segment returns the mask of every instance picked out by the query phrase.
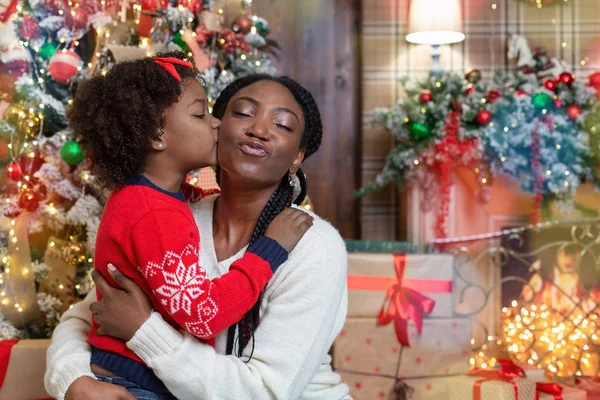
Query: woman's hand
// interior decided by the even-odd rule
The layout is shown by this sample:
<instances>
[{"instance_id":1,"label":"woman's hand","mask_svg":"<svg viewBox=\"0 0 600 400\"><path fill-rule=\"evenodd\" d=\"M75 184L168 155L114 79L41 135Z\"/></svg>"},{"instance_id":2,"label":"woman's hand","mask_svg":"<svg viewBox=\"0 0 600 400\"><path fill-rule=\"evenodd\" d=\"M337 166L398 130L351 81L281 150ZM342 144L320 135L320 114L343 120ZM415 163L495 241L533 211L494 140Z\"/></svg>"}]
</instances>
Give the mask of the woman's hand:
<instances>
[{"instance_id":1,"label":"woman's hand","mask_svg":"<svg viewBox=\"0 0 600 400\"><path fill-rule=\"evenodd\" d=\"M107 383L96 380L88 376L77 378L70 386L65 395L65 400L136 400L136 398L124 388L117 385Z\"/></svg>"},{"instance_id":2,"label":"woman's hand","mask_svg":"<svg viewBox=\"0 0 600 400\"><path fill-rule=\"evenodd\" d=\"M133 281L125 276L114 265L108 264L108 270L112 278L117 282L121 289L115 288L110 285L99 272L95 271L91 274L96 286L102 296L101 300L90 305L90 309L94 315L93 318L100 326L97 332L102 336L110 336L126 342L130 340L141 326L151 315L153 308L148 297L142 289Z\"/></svg>"}]
</instances>

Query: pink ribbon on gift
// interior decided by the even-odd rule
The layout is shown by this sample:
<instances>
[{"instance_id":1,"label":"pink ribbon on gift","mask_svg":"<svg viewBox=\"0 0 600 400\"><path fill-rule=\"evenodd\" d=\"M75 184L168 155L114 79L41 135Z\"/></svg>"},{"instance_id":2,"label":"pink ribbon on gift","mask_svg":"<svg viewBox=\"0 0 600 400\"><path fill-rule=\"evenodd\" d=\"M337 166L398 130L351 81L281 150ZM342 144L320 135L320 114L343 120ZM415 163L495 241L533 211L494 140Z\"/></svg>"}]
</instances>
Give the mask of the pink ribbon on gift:
<instances>
[{"instance_id":1,"label":"pink ribbon on gift","mask_svg":"<svg viewBox=\"0 0 600 400\"><path fill-rule=\"evenodd\" d=\"M393 254L393 261L397 278L353 275L348 275L348 286L349 290L387 291L386 297L378 317L378 322L385 325L394 320L397 339L402 346L410 347L408 336L408 318L412 319L419 335L422 331L424 314L431 313L436 302L423 295L420 291L431 293L451 293L452 287L452 280L404 279L404 273L406 266L406 254Z\"/></svg>"},{"instance_id":2,"label":"pink ribbon on gift","mask_svg":"<svg viewBox=\"0 0 600 400\"><path fill-rule=\"evenodd\" d=\"M553 396L555 400L563 400L562 393L563 389L560 385L551 383L536 383L536 400L539 400L541 394L548 394Z\"/></svg>"}]
</instances>

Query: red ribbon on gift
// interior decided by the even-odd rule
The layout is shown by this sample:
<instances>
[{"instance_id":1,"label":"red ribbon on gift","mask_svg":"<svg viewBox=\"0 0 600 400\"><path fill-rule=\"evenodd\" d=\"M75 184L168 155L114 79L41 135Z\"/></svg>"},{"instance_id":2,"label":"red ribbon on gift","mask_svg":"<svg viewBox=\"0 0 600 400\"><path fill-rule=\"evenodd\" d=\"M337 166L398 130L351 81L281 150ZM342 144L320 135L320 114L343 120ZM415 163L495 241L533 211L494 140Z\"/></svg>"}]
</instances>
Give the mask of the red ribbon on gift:
<instances>
[{"instance_id":1,"label":"red ribbon on gift","mask_svg":"<svg viewBox=\"0 0 600 400\"><path fill-rule=\"evenodd\" d=\"M20 340L1 340L0 343L0 388L2 387L8 368L12 347L17 344Z\"/></svg>"},{"instance_id":2,"label":"red ribbon on gift","mask_svg":"<svg viewBox=\"0 0 600 400\"><path fill-rule=\"evenodd\" d=\"M394 321L397 338L400 344L409 348L408 329L408 318L412 319L419 334L421 334L424 314L431 313L436 302L419 292L451 293L452 281L420 279L404 279L403 277L406 266L406 254L393 254L393 260L396 273L396 278L357 276L348 276L348 286L350 290L373 290L380 291L387 290L386 297L378 317L378 322L385 325Z\"/></svg>"},{"instance_id":3,"label":"red ribbon on gift","mask_svg":"<svg viewBox=\"0 0 600 400\"><path fill-rule=\"evenodd\" d=\"M470 376L480 377L484 379L479 380L474 383L473 400L482 400L481 393L481 388L484 383L490 381L501 381L512 384L514 391L515 396L514 399L518 400L518 389L517 384L513 381L514 375L510 372L504 372L501 370L485 370L478 368L476 368L469 373L469 377Z\"/></svg>"},{"instance_id":4,"label":"red ribbon on gift","mask_svg":"<svg viewBox=\"0 0 600 400\"><path fill-rule=\"evenodd\" d=\"M525 377L526 375L523 369L511 361L507 359L498 359L497 363L502 373L507 376L518 377Z\"/></svg>"},{"instance_id":5,"label":"red ribbon on gift","mask_svg":"<svg viewBox=\"0 0 600 400\"><path fill-rule=\"evenodd\" d=\"M539 400L541 394L548 394L553 396L555 400L563 400L562 393L563 389L560 385L551 383L536 383L536 400Z\"/></svg>"}]
</instances>

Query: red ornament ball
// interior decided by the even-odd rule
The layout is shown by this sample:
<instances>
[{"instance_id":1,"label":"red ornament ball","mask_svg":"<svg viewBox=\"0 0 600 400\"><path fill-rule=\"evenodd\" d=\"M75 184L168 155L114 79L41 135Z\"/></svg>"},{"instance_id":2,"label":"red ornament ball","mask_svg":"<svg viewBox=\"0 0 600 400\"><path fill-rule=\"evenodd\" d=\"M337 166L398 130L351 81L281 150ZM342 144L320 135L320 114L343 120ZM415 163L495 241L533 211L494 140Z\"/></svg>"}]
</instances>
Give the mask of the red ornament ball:
<instances>
[{"instance_id":1,"label":"red ornament ball","mask_svg":"<svg viewBox=\"0 0 600 400\"><path fill-rule=\"evenodd\" d=\"M499 90L495 89L491 90L486 94L486 99L487 99L489 103L494 103L497 99L501 97Z\"/></svg>"},{"instance_id":2,"label":"red ornament ball","mask_svg":"<svg viewBox=\"0 0 600 400\"><path fill-rule=\"evenodd\" d=\"M523 90L519 89L520 90L516 90L515 93L518 97L525 97L527 94L528 93Z\"/></svg>"},{"instance_id":3,"label":"red ornament ball","mask_svg":"<svg viewBox=\"0 0 600 400\"><path fill-rule=\"evenodd\" d=\"M556 88L557 82L551 79L549 79L543 82L543 86L547 89L551 91L554 91Z\"/></svg>"},{"instance_id":4,"label":"red ornament ball","mask_svg":"<svg viewBox=\"0 0 600 400\"><path fill-rule=\"evenodd\" d=\"M482 126L490 123L493 117L492 113L486 110L482 110L477 114L476 119L478 123L478 124L482 125Z\"/></svg>"},{"instance_id":5,"label":"red ornament ball","mask_svg":"<svg viewBox=\"0 0 600 400\"><path fill-rule=\"evenodd\" d=\"M422 92L419 98L419 100L421 103L425 103L431 101L432 101L432 92L428 90L426 90Z\"/></svg>"},{"instance_id":6,"label":"red ornament ball","mask_svg":"<svg viewBox=\"0 0 600 400\"><path fill-rule=\"evenodd\" d=\"M473 93L475 90L475 85L471 83L468 83L466 87L465 94L468 95L471 93Z\"/></svg>"},{"instance_id":7,"label":"red ornament ball","mask_svg":"<svg viewBox=\"0 0 600 400\"><path fill-rule=\"evenodd\" d=\"M6 167L5 170L7 175L10 179L14 181L18 181L22 175L21 170L19 163L15 161L11 161Z\"/></svg>"},{"instance_id":8,"label":"red ornament ball","mask_svg":"<svg viewBox=\"0 0 600 400\"><path fill-rule=\"evenodd\" d=\"M595 88L596 90L600 90L600 72L597 72L589 76L589 81L588 85L591 87Z\"/></svg>"},{"instance_id":9,"label":"red ornament ball","mask_svg":"<svg viewBox=\"0 0 600 400\"><path fill-rule=\"evenodd\" d=\"M82 61L79 55L73 51L69 50L64 50L54 54L50 59L48 69L50 74L55 81L62 83L66 83L78 72L78 68Z\"/></svg>"},{"instance_id":10,"label":"red ornament ball","mask_svg":"<svg viewBox=\"0 0 600 400\"><path fill-rule=\"evenodd\" d=\"M559 108L560 107L562 107L562 101L560 99L556 99L554 102L555 106Z\"/></svg>"},{"instance_id":11,"label":"red ornament ball","mask_svg":"<svg viewBox=\"0 0 600 400\"><path fill-rule=\"evenodd\" d=\"M574 76L570 73L566 72L563 72L558 76L557 81L558 81L570 86L574 81L575 80Z\"/></svg>"},{"instance_id":12,"label":"red ornament ball","mask_svg":"<svg viewBox=\"0 0 600 400\"><path fill-rule=\"evenodd\" d=\"M34 39L39 37L41 33L37 19L29 15L24 15L21 24L19 25L18 30L20 37L26 40Z\"/></svg>"},{"instance_id":13,"label":"red ornament ball","mask_svg":"<svg viewBox=\"0 0 600 400\"><path fill-rule=\"evenodd\" d=\"M243 15L238 17L233 21L232 27L231 29L236 33L240 33L245 35L249 33L250 33L253 23L251 19L247 16Z\"/></svg>"},{"instance_id":14,"label":"red ornament ball","mask_svg":"<svg viewBox=\"0 0 600 400\"><path fill-rule=\"evenodd\" d=\"M86 11L81 8L77 8L79 9L69 11L65 13L65 26L72 29L78 29L76 30L82 29L86 27L88 22L88 15Z\"/></svg>"},{"instance_id":15,"label":"red ornament ball","mask_svg":"<svg viewBox=\"0 0 600 400\"><path fill-rule=\"evenodd\" d=\"M27 188L22 191L19 197L18 203L20 208L24 210L32 212L37 210L42 199L41 193L32 188Z\"/></svg>"},{"instance_id":16,"label":"red ornament ball","mask_svg":"<svg viewBox=\"0 0 600 400\"><path fill-rule=\"evenodd\" d=\"M567 116L572 120L576 120L582 113L583 112L581 108L577 105L571 105L566 108L566 110Z\"/></svg>"}]
</instances>

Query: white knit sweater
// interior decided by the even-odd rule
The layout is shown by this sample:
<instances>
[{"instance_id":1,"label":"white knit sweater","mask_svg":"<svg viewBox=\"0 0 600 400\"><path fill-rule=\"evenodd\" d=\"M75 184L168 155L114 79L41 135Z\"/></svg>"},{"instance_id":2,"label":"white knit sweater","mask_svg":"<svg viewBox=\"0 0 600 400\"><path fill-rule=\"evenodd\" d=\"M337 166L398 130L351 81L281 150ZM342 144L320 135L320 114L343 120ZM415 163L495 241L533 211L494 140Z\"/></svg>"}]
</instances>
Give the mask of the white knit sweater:
<instances>
[{"instance_id":1,"label":"white knit sweater","mask_svg":"<svg viewBox=\"0 0 600 400\"><path fill-rule=\"evenodd\" d=\"M247 364L235 357L225 355L227 331L217 336L215 349L196 340L185 331L178 332L165 322L158 313L153 313L128 343L129 347L145 361L178 399L236 399L321 399L326 400L349 399L348 388L331 369L331 358L327 353L337 335L342 330L347 310L347 290L346 286L347 258L344 244L339 234L329 223L315 216L314 224L290 254L288 261L280 267L267 286L261 308L261 322L255 333L255 343L253 357ZM48 393L62 400L71 382L82 376L93 376L90 369L90 347L86 340L90 326L89 304L96 300L93 293L64 315L52 338L52 343L48 351L45 383ZM201 234L201 263L211 278L218 277L227 271L231 263L243 255L245 248L227 260L217 263L212 234L213 207L216 195L191 206ZM244 353L244 361L250 356L251 344Z\"/></svg>"}]
</instances>

